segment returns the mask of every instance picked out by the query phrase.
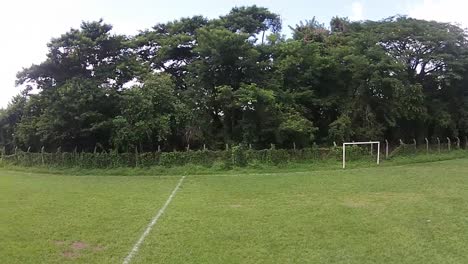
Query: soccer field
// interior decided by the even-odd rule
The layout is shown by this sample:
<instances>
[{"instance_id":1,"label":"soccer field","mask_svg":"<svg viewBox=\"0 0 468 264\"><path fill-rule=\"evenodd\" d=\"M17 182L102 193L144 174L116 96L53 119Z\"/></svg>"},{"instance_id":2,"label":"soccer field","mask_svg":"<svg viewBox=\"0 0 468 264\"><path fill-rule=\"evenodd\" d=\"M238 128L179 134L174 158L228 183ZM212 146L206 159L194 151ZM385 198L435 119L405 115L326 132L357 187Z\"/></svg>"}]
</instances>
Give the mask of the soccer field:
<instances>
[{"instance_id":1,"label":"soccer field","mask_svg":"<svg viewBox=\"0 0 468 264\"><path fill-rule=\"evenodd\" d=\"M407 165L340 170L286 173L200 176L188 175L182 181L180 176L155 177L46 175L0 170L0 263L122 263L132 250L160 209L167 206L130 259L131 263L468 263L468 158L448 161ZM180 181L180 188L173 192Z\"/></svg>"}]
</instances>

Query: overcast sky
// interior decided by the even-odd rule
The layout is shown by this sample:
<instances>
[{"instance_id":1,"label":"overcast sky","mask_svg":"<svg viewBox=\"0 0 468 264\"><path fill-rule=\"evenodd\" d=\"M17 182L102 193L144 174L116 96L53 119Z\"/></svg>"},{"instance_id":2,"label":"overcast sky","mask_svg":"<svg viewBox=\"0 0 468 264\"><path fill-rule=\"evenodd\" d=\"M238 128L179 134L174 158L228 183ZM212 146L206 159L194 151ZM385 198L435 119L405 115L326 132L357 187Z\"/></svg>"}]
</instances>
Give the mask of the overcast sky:
<instances>
[{"instance_id":1,"label":"overcast sky","mask_svg":"<svg viewBox=\"0 0 468 264\"><path fill-rule=\"evenodd\" d=\"M59 36L72 28L77 28L83 20L89 21L103 18L105 22L113 25L115 33L132 35L143 29L149 28L159 22L165 22L187 16L200 15L211 18L227 13L232 7L255 4L265 7L281 15L284 28L315 16L320 21L327 24L333 15L346 16L353 20L361 20L366 19L377 20L397 14L408 15L414 17L456 23L468 28L468 0L384 0L287 0L238 1L230 0L169 1L149 0L73 0L16 0L0 2L0 30L2 37L0 43L0 107L6 107L12 96L18 93L20 89L14 86L16 73L24 67L43 61L47 52L46 45L51 38Z\"/></svg>"}]
</instances>

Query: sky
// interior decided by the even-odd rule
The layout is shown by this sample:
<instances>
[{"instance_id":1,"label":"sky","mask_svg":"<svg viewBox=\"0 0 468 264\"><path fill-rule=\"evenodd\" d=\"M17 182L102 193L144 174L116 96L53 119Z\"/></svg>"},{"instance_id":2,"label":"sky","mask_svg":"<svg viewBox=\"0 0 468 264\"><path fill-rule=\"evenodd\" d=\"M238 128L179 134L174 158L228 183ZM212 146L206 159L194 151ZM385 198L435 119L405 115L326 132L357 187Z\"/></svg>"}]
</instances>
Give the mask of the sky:
<instances>
[{"instance_id":1,"label":"sky","mask_svg":"<svg viewBox=\"0 0 468 264\"><path fill-rule=\"evenodd\" d=\"M302 21L315 17L321 22L327 24L333 16L348 17L352 20L378 20L398 14L424 19L456 23L468 28L468 17L465 13L468 8L467 0L351 0L261 0L257 1L211 0L200 0L196 1L182 0L165 1L155 0L55 0L13 0L15 1L0 1L0 33L2 37L0 41L0 108L7 106L12 97L20 92L21 87L15 87L16 73L21 70L44 61L47 53L47 44L51 38L60 36L71 28L78 28L82 21L92 21L102 18L105 22L114 25L113 33L132 35L141 30L150 28L155 24L195 15L202 15L209 18L215 18L221 15L228 13L231 8L237 6L256 5L269 8L273 12L280 14L283 22L283 28L287 29L289 25L293 26Z\"/></svg>"}]
</instances>

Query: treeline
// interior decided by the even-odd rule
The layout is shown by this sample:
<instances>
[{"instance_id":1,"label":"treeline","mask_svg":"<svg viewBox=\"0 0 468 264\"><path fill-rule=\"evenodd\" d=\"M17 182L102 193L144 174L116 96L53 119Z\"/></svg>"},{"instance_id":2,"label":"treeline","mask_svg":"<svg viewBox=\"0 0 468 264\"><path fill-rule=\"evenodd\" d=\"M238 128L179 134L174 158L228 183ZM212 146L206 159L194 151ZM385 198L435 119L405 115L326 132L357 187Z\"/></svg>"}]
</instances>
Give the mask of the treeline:
<instances>
[{"instance_id":1,"label":"treeline","mask_svg":"<svg viewBox=\"0 0 468 264\"><path fill-rule=\"evenodd\" d=\"M299 148L325 143L376 139L407 140L440 137L464 137L468 135L468 46L466 32L456 25L397 16L379 21L352 22L345 18L336 17L326 26L313 19L291 27L292 37L283 36L280 16L265 8L252 6L234 8L227 15L212 19L196 16L159 24L134 36L111 34L112 26L101 21L83 22L81 26L51 40L46 61L22 70L17 76L17 84L24 88L0 114L0 146L39 152L43 147L48 151L77 151L110 150L124 152L184 149L188 146L193 149L223 149L226 144L250 144L257 148L269 148L270 144L291 149L294 143Z\"/></svg>"}]
</instances>

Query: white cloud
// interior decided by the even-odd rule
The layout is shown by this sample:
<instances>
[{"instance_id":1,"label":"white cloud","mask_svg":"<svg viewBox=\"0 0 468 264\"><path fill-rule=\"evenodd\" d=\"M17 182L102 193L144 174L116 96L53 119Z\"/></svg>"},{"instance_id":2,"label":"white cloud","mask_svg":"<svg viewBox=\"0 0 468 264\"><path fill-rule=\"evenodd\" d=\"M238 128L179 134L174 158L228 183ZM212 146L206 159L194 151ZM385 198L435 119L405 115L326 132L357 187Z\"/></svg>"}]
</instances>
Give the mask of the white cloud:
<instances>
[{"instance_id":1,"label":"white cloud","mask_svg":"<svg viewBox=\"0 0 468 264\"><path fill-rule=\"evenodd\" d=\"M408 16L416 18L430 20L434 20L442 22L448 22L460 24L464 27L468 27L468 17L466 13L468 9L468 1L464 0L423 0L416 3L412 1L408 5Z\"/></svg>"},{"instance_id":2,"label":"white cloud","mask_svg":"<svg viewBox=\"0 0 468 264\"><path fill-rule=\"evenodd\" d=\"M352 13L350 17L351 20L355 21L359 20L363 20L364 4L363 6L362 2L353 2L351 6L351 9Z\"/></svg>"}]
</instances>

